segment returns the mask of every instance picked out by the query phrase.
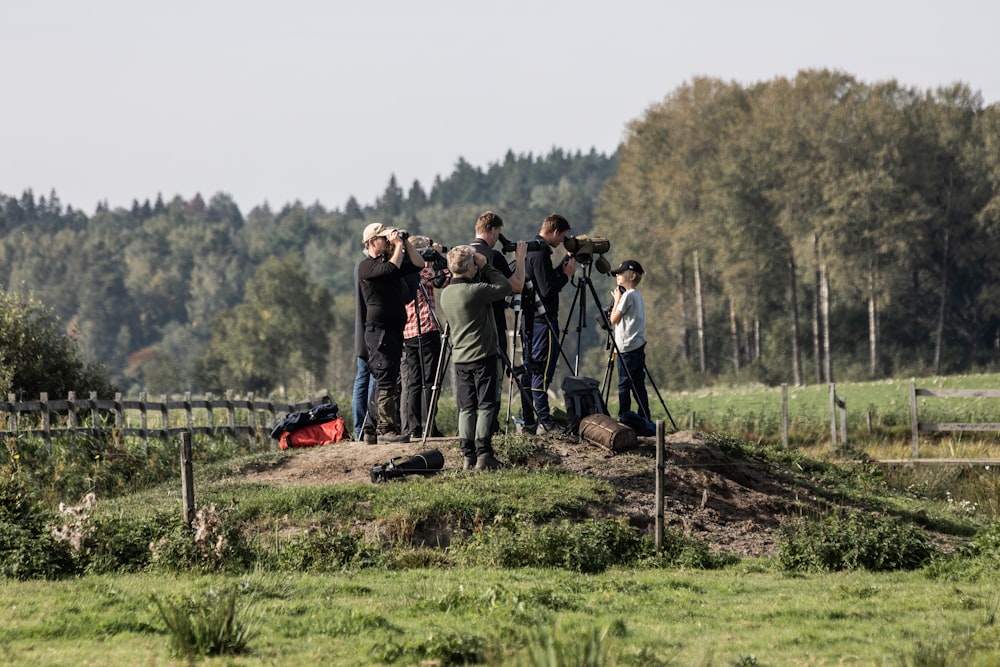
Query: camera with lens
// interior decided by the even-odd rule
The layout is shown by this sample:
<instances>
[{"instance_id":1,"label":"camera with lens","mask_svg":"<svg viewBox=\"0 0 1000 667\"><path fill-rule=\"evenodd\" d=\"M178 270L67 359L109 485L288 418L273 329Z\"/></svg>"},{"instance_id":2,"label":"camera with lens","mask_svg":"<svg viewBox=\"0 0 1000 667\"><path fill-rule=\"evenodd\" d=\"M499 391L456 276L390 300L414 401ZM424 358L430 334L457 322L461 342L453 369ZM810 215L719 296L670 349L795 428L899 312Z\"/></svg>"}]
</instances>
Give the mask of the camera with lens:
<instances>
[{"instance_id":1,"label":"camera with lens","mask_svg":"<svg viewBox=\"0 0 1000 667\"><path fill-rule=\"evenodd\" d=\"M610 250L610 240L603 237L590 237L586 235L566 236L563 245L578 263L586 265L590 264L595 254L599 257L595 265L600 273L608 274L611 268L609 262L602 256Z\"/></svg>"},{"instance_id":2,"label":"camera with lens","mask_svg":"<svg viewBox=\"0 0 1000 667\"><path fill-rule=\"evenodd\" d=\"M432 279L433 285L437 288L443 288L448 281L449 276L447 272L448 265L446 257L434 247L430 246L418 248L418 252L426 263L430 263L434 271ZM442 246L442 251L446 253L449 248Z\"/></svg>"},{"instance_id":3,"label":"camera with lens","mask_svg":"<svg viewBox=\"0 0 1000 667\"><path fill-rule=\"evenodd\" d=\"M502 252L509 253L516 251L516 242L510 241L500 233L499 238ZM528 252L535 252L544 250L547 248L547 244L543 241L536 239L526 242Z\"/></svg>"},{"instance_id":4,"label":"camera with lens","mask_svg":"<svg viewBox=\"0 0 1000 667\"><path fill-rule=\"evenodd\" d=\"M447 259L438 250L430 246L418 249L418 252L424 260L426 262L431 263L433 269L440 271L448 268ZM444 252L447 252L447 249L443 248Z\"/></svg>"}]
</instances>

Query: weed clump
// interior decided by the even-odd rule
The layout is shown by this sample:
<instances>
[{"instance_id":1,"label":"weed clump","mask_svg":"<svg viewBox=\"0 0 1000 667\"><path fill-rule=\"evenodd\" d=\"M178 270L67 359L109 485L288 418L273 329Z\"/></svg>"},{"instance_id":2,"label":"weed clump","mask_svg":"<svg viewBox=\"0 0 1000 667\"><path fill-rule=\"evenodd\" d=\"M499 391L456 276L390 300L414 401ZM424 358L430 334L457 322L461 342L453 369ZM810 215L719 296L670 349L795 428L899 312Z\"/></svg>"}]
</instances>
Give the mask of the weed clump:
<instances>
[{"instance_id":1,"label":"weed clump","mask_svg":"<svg viewBox=\"0 0 1000 667\"><path fill-rule=\"evenodd\" d=\"M863 570L880 571L921 568L931 561L936 551L924 532L914 525L900 522L896 517L874 515L858 511L834 512L821 518L797 517L784 520L780 525L779 562L786 570L819 571Z\"/></svg>"}]
</instances>

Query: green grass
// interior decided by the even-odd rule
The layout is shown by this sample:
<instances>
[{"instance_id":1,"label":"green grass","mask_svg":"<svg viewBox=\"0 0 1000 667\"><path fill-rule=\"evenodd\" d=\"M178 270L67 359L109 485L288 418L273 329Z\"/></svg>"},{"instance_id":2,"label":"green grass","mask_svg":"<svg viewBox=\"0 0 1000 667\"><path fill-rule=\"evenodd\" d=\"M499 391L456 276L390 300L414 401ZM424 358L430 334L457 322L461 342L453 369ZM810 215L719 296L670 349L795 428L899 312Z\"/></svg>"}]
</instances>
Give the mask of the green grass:
<instances>
[{"instance_id":1,"label":"green grass","mask_svg":"<svg viewBox=\"0 0 1000 667\"><path fill-rule=\"evenodd\" d=\"M789 577L764 562L750 561L722 571L613 570L596 576L546 570L419 570L333 574L274 574L243 577L200 576L156 577L134 575L53 582L0 582L0 657L6 665L172 664L170 635L150 596L199 599L211 591L240 589L252 603L246 613L252 635L244 654L202 659L202 665L284 665L453 664L469 659L484 664L528 664L526 650L538 641L539 632L562 640L599 641L607 665L860 664L987 664L1000 648L1000 630L995 624L998 596L997 583L970 585L930 579L922 572L823 574ZM915 660L942 650L953 662L929 663Z\"/></svg>"}]
</instances>

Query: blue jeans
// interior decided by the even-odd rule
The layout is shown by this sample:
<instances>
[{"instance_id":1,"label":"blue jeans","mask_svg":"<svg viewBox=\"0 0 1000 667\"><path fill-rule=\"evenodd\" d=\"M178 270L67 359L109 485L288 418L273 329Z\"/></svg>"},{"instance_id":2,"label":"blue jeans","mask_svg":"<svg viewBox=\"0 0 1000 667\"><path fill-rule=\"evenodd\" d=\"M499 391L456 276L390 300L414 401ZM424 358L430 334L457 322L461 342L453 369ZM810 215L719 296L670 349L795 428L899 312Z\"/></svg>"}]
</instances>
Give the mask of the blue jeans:
<instances>
[{"instance_id":1,"label":"blue jeans","mask_svg":"<svg viewBox=\"0 0 1000 667\"><path fill-rule=\"evenodd\" d=\"M541 315L537 315L533 318L524 320L524 326L522 330L523 356L530 361L530 372L525 372L521 379L522 396L531 395L531 405L522 400L522 417L525 424L530 425L538 423L546 424L552 421L547 391L552 382L561 348L555 332L557 324Z\"/></svg>"},{"instance_id":2,"label":"blue jeans","mask_svg":"<svg viewBox=\"0 0 1000 667\"><path fill-rule=\"evenodd\" d=\"M358 441L361 437L361 427L368 409L369 397L374 391L374 382L367 364L367 360L361 357L357 357L357 369L352 398L352 412L354 439Z\"/></svg>"},{"instance_id":3,"label":"blue jeans","mask_svg":"<svg viewBox=\"0 0 1000 667\"><path fill-rule=\"evenodd\" d=\"M639 414L647 419L651 419L648 397L645 385L645 345L636 350L628 352L619 352L618 357L618 382L619 416L631 409L631 394L633 390L637 398Z\"/></svg>"}]
</instances>

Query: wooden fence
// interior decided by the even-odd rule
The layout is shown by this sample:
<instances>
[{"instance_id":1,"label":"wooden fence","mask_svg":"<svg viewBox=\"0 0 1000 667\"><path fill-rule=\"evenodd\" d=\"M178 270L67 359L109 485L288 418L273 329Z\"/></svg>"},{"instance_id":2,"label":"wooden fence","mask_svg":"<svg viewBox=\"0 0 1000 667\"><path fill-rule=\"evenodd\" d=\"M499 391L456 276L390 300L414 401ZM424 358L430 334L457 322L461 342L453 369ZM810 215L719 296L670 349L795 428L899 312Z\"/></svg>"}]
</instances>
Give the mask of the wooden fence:
<instances>
[{"instance_id":1,"label":"wooden fence","mask_svg":"<svg viewBox=\"0 0 1000 667\"><path fill-rule=\"evenodd\" d=\"M970 389L925 389L916 387L915 382L911 382L909 390L910 404L910 416L912 436L912 462L930 463L953 462L988 465L995 465L1000 463L997 459L919 459L919 432L924 431L981 431L1000 431L1000 423L979 422L975 423L944 423L922 422L918 420L917 397L959 398L973 398L977 397L1000 398L1000 390Z\"/></svg>"},{"instance_id":2,"label":"wooden fence","mask_svg":"<svg viewBox=\"0 0 1000 667\"><path fill-rule=\"evenodd\" d=\"M47 393L42 393L37 400L20 400L11 393L6 401L0 401L0 437L29 435L43 438L49 448L54 438L87 435L100 439L116 436L140 437L145 452L150 438L168 438L182 433L220 435L245 435L259 444L262 432L270 430L284 414L308 410L320 404L330 402L327 390L321 390L313 400L292 404L257 398L251 392L244 398L234 397L233 392L227 392L224 397L216 398L210 393L198 398L186 392L180 399L161 396L159 400L148 400L146 393L140 393L138 399L124 398L119 392L114 399L98 399L95 392L87 398L79 398L71 391L65 399L49 399Z\"/></svg>"}]
</instances>

